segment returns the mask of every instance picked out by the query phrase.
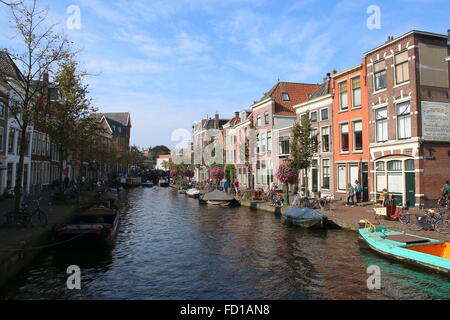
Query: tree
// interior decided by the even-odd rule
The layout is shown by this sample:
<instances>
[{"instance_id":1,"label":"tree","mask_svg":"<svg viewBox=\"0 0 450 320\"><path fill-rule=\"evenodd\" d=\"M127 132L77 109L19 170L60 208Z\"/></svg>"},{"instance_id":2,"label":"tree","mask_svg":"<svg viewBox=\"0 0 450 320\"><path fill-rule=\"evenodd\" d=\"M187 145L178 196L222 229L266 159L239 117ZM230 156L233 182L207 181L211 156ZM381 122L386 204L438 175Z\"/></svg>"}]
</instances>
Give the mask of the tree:
<instances>
[{"instance_id":1,"label":"tree","mask_svg":"<svg viewBox=\"0 0 450 320\"><path fill-rule=\"evenodd\" d=\"M224 171L220 168L217 167L210 170L210 174L211 178L215 180L215 181L222 180L223 180L224 176Z\"/></svg>"},{"instance_id":2,"label":"tree","mask_svg":"<svg viewBox=\"0 0 450 320\"><path fill-rule=\"evenodd\" d=\"M285 184L286 190L285 197L285 201L289 206L289 184L294 183L296 180L298 175L298 171L292 170L288 165L284 164L280 165L276 174L277 179L284 184Z\"/></svg>"},{"instance_id":3,"label":"tree","mask_svg":"<svg viewBox=\"0 0 450 320\"><path fill-rule=\"evenodd\" d=\"M63 162L71 155L83 163L90 158L89 151L89 146L94 144L94 139L103 132L97 117L94 114L98 111L91 106L91 99L87 98L88 92L88 86L83 84L83 78L85 74L80 72L78 68L78 64L72 59L68 59L61 62L55 78L55 82L60 93L60 98L56 103L52 103L48 109L48 116L38 122L40 126L44 127L58 150L60 157L60 186L63 186L62 180L64 167Z\"/></svg>"},{"instance_id":4,"label":"tree","mask_svg":"<svg viewBox=\"0 0 450 320\"><path fill-rule=\"evenodd\" d=\"M42 99L42 92L45 91L46 79L51 74L56 63L70 56L70 42L64 37L55 31L56 24L47 24L48 11L44 9L38 9L37 0L32 0L26 3L22 2L10 5L13 26L24 47L21 53L9 54L22 70L20 78L11 79L8 74L0 74L6 88L13 96L8 105L10 115L14 117L20 128L19 163L16 177L15 200L15 211L19 212L23 190L24 161L28 146L27 131L44 114L42 108L45 108L45 103Z\"/></svg>"},{"instance_id":5,"label":"tree","mask_svg":"<svg viewBox=\"0 0 450 320\"><path fill-rule=\"evenodd\" d=\"M225 177L229 182L233 182L236 178L236 169L234 165L230 164L229 164L225 166Z\"/></svg>"},{"instance_id":6,"label":"tree","mask_svg":"<svg viewBox=\"0 0 450 320\"><path fill-rule=\"evenodd\" d=\"M314 136L312 129L309 115L301 117L301 122L294 125L293 130L293 139L291 145L291 156L288 162L290 168L298 173L299 171L303 170L306 178L306 185L301 187L305 188L306 195L309 195L308 180L308 171L312 164L312 157L318 152L319 144L317 134Z\"/></svg>"}]
</instances>

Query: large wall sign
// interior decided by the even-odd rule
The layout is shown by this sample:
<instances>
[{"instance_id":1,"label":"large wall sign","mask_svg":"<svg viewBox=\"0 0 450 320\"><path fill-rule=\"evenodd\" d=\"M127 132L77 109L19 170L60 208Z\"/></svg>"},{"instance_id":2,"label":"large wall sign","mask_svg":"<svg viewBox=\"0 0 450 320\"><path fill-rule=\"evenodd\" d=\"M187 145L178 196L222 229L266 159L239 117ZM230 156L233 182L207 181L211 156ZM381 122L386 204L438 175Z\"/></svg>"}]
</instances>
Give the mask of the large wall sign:
<instances>
[{"instance_id":1,"label":"large wall sign","mask_svg":"<svg viewBox=\"0 0 450 320\"><path fill-rule=\"evenodd\" d=\"M450 103L432 102L423 101L422 104L422 118L423 138L427 141L450 142Z\"/></svg>"}]
</instances>

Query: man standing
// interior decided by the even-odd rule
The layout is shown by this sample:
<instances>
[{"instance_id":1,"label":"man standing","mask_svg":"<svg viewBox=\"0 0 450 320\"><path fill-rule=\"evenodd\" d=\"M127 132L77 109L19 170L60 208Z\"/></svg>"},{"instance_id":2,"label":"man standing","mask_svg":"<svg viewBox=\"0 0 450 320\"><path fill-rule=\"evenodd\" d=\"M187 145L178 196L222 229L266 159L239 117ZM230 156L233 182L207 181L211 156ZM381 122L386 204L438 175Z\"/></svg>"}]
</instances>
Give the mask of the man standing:
<instances>
[{"instance_id":1,"label":"man standing","mask_svg":"<svg viewBox=\"0 0 450 320\"><path fill-rule=\"evenodd\" d=\"M357 202L358 204L362 202L362 198L363 188L361 184L357 179L355 182L355 187Z\"/></svg>"}]
</instances>

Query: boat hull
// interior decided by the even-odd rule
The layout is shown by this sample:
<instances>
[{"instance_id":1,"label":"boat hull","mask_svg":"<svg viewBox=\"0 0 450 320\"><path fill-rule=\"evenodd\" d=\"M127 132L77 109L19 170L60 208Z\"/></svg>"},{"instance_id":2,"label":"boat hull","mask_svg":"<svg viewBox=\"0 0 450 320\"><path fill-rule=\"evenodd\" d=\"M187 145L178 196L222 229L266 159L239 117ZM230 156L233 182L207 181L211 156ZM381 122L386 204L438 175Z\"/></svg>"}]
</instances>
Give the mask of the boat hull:
<instances>
[{"instance_id":1,"label":"boat hull","mask_svg":"<svg viewBox=\"0 0 450 320\"><path fill-rule=\"evenodd\" d=\"M402 234L393 232L383 228L378 232L377 230L377 239L368 235L365 229L360 229L359 231L361 238L371 249L379 254L388 258L412 265L424 268L450 276L450 259L440 257L412 250L411 248L425 247L427 246L439 244L437 240L420 237L417 237L429 241L420 245L415 244L397 243L382 238L387 232L390 234L404 235ZM412 235L405 235L408 236L416 237Z\"/></svg>"}]
</instances>

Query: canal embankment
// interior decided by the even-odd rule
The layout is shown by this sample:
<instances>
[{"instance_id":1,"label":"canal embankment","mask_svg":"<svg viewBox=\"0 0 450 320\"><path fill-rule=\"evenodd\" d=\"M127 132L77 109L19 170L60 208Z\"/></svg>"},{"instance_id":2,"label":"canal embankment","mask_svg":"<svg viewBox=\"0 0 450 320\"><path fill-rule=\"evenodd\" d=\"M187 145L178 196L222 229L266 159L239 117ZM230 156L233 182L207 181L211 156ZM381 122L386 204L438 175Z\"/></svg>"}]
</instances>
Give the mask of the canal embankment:
<instances>
[{"instance_id":1,"label":"canal embankment","mask_svg":"<svg viewBox=\"0 0 450 320\"><path fill-rule=\"evenodd\" d=\"M343 229L349 231L358 232L360 228L360 221L366 219L374 223L379 223L385 227L398 232L412 233L424 237L436 239L442 241L450 241L450 235L441 234L434 231L416 231L411 229L411 225L404 225L397 221L391 221L385 220L379 221L375 221L375 213L374 211L375 205L365 206L345 206L345 202L337 201L332 204L330 210L317 210L322 214L327 215L329 219ZM272 207L268 202L257 201L241 200L241 205L256 211L262 211L272 213L276 215L280 215L288 210L290 207ZM419 209L413 209L409 212L415 213L419 213Z\"/></svg>"},{"instance_id":2,"label":"canal embankment","mask_svg":"<svg viewBox=\"0 0 450 320\"><path fill-rule=\"evenodd\" d=\"M66 223L78 214L77 210L80 205L64 204L56 205L44 205L42 209L46 212L48 219L48 224L45 226L38 226L31 228L27 228L16 226L12 226L0 225L0 287L2 286L17 274L30 263L33 259L37 257L41 251L53 245L51 242L54 228L58 225ZM97 193L91 193L85 196L86 201L92 200ZM8 203L2 203L1 210L2 216L8 207Z\"/></svg>"}]
</instances>

